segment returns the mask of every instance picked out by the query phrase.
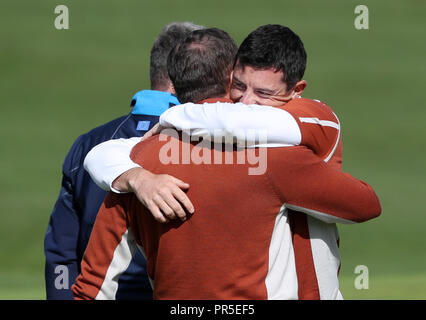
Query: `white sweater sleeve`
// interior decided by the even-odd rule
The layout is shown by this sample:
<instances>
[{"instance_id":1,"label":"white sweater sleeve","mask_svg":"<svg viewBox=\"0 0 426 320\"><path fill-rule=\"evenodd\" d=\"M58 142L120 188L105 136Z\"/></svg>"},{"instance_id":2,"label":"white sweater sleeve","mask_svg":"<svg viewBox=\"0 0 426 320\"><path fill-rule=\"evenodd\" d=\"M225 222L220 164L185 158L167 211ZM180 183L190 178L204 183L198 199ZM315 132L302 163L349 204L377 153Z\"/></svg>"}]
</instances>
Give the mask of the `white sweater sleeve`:
<instances>
[{"instance_id":1,"label":"white sweater sleeve","mask_svg":"<svg viewBox=\"0 0 426 320\"><path fill-rule=\"evenodd\" d=\"M104 142L92 148L85 158L84 163L84 167L96 184L105 191L112 191L116 193L122 193L112 187L113 181L123 173L133 168L141 167L130 159L130 154L133 147L140 141L141 137L135 137L128 139L115 139Z\"/></svg>"},{"instance_id":2,"label":"white sweater sleeve","mask_svg":"<svg viewBox=\"0 0 426 320\"><path fill-rule=\"evenodd\" d=\"M266 139L266 146L286 146L299 145L301 141L301 131L294 117L288 112L284 110L270 106L250 105L239 103L234 104L230 103L216 102L218 103L206 103L202 105L190 103L180 105L170 108L163 113L160 118L160 124L164 127L172 127L183 131L188 130L192 136L209 138L233 137L234 142L240 143L245 141L247 146L255 146L260 141L247 138L250 134L263 135Z\"/></svg>"}]
</instances>

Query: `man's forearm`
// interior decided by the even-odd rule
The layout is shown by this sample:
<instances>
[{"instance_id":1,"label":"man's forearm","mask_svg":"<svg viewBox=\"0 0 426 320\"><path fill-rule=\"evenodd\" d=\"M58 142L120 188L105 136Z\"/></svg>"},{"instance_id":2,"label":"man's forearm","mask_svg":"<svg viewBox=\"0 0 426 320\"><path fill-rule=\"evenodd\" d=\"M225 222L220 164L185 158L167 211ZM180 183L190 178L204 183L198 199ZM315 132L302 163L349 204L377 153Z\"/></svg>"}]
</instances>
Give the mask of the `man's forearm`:
<instances>
[{"instance_id":1,"label":"man's forearm","mask_svg":"<svg viewBox=\"0 0 426 320\"><path fill-rule=\"evenodd\" d=\"M305 213L315 218L327 223L340 223L347 224L364 222L379 216L381 212L381 207L377 196L371 186L364 182L356 179L348 174L344 173L340 173L339 177L324 177L324 181L330 181L330 183L314 184L306 188L307 192L304 199L291 199L284 205L289 209Z\"/></svg>"},{"instance_id":2,"label":"man's forearm","mask_svg":"<svg viewBox=\"0 0 426 320\"><path fill-rule=\"evenodd\" d=\"M123 173L114 180L111 185L112 189L120 191L122 193L134 192L137 188L138 183L142 182L148 178L152 177L152 173L146 170L141 167L136 167L128 170Z\"/></svg>"},{"instance_id":3,"label":"man's forearm","mask_svg":"<svg viewBox=\"0 0 426 320\"><path fill-rule=\"evenodd\" d=\"M286 111L281 109L268 106L223 103L217 103L200 105L189 103L170 108L160 116L160 122L161 126L166 127L173 127L179 130L192 130L191 135L197 137L211 137L215 138L228 137L235 138L236 142L247 142L247 136L249 132L265 132L267 144L280 144L281 146L296 145L300 144L301 138L300 130L296 121L292 115ZM255 143L250 140L249 145Z\"/></svg>"},{"instance_id":4,"label":"man's forearm","mask_svg":"<svg viewBox=\"0 0 426 320\"><path fill-rule=\"evenodd\" d=\"M138 164L134 163L130 158L130 153L133 147L140 141L139 137L128 139L117 139L104 142L94 147L87 155L84 161L84 167L88 172L95 183L104 190L109 191L111 190L117 193L124 192L126 191L124 190L114 188L112 184L117 178L125 172L133 168L141 168Z\"/></svg>"},{"instance_id":5,"label":"man's forearm","mask_svg":"<svg viewBox=\"0 0 426 320\"><path fill-rule=\"evenodd\" d=\"M301 149L297 151L298 156L293 158L292 162L283 164L283 157L291 156L290 152L284 153L276 149L268 152L268 167L267 176L275 187L274 189L286 208L302 212L328 223L352 223L363 222L377 217L381 212L381 206L376 194L370 185L328 165L307 149ZM292 169L283 169L282 165L290 165Z\"/></svg>"}]
</instances>

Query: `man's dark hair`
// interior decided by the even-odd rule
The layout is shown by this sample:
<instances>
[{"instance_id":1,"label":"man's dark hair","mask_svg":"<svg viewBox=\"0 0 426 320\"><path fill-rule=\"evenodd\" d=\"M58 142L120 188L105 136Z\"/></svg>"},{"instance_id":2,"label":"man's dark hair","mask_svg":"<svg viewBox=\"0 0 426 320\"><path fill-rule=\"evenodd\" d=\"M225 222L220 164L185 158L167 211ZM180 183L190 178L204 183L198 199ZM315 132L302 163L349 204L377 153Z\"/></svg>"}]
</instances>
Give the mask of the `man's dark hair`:
<instances>
[{"instance_id":1,"label":"man's dark hair","mask_svg":"<svg viewBox=\"0 0 426 320\"><path fill-rule=\"evenodd\" d=\"M295 84L303 78L306 66L307 55L302 40L292 30L284 26L273 24L268 24L260 27L250 33L240 46L236 56L235 63L242 67L249 66L256 69L266 69L273 68L277 71L282 71L284 75L283 82L287 84L287 90L292 89Z\"/></svg>"},{"instance_id":2,"label":"man's dark hair","mask_svg":"<svg viewBox=\"0 0 426 320\"><path fill-rule=\"evenodd\" d=\"M156 90L165 91L168 87L170 79L168 75L167 64L167 57L171 50L179 43L180 43L195 30L204 29L205 27L188 22L173 22L164 27L154 43L150 55L150 75L151 89Z\"/></svg>"},{"instance_id":3,"label":"man's dark hair","mask_svg":"<svg viewBox=\"0 0 426 320\"><path fill-rule=\"evenodd\" d=\"M233 64L238 47L234 41L228 33L222 30L215 28L193 31L182 43L178 45L170 52L167 65L168 65L169 76L172 82L178 98L181 103L192 102L198 102L205 99L218 97L222 97L228 91Z\"/></svg>"}]
</instances>

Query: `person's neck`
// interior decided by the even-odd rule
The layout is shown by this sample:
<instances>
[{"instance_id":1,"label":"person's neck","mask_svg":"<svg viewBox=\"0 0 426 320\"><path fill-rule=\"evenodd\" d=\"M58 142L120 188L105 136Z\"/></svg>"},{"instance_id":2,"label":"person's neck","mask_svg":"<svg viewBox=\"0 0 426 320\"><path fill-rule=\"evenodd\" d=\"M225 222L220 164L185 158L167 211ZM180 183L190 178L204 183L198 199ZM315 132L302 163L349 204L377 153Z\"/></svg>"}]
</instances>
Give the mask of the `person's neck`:
<instances>
[{"instance_id":1,"label":"person's neck","mask_svg":"<svg viewBox=\"0 0 426 320\"><path fill-rule=\"evenodd\" d=\"M170 83L165 87L159 87L151 88L151 90L164 92L173 94L174 96L176 93L172 84Z\"/></svg>"}]
</instances>

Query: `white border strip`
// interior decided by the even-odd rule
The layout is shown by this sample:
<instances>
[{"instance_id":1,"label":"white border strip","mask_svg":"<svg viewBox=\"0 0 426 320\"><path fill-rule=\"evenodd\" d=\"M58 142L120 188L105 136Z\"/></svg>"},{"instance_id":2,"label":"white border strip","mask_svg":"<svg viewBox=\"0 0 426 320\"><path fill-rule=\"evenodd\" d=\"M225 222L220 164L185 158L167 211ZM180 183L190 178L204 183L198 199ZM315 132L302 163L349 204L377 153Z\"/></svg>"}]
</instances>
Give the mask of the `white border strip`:
<instances>
[{"instance_id":1,"label":"white border strip","mask_svg":"<svg viewBox=\"0 0 426 320\"><path fill-rule=\"evenodd\" d=\"M325 120L321 120L317 118L305 117L299 117L299 120L304 123L318 124L319 125L323 126L332 127L338 130L340 130L340 124L332 121Z\"/></svg>"},{"instance_id":2,"label":"white border strip","mask_svg":"<svg viewBox=\"0 0 426 320\"><path fill-rule=\"evenodd\" d=\"M119 278L127 269L130 263L137 248L134 241L132 233L127 229L125 233L123 234L121 242L119 243L114 252L113 257L106 274L102 285L95 299L98 300L115 300L115 296L118 289L118 284Z\"/></svg>"},{"instance_id":3,"label":"white border strip","mask_svg":"<svg viewBox=\"0 0 426 320\"><path fill-rule=\"evenodd\" d=\"M330 153L324 160L324 162L328 162L334 154L340 141L341 130L340 129L340 122L336 114L334 112L333 114L338 122L338 126L337 131L338 129L338 134L337 139L332 151Z\"/></svg>"}]
</instances>

